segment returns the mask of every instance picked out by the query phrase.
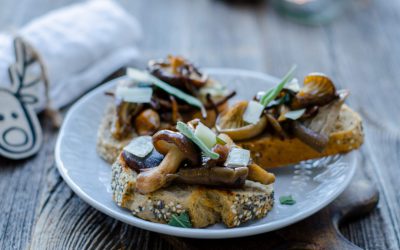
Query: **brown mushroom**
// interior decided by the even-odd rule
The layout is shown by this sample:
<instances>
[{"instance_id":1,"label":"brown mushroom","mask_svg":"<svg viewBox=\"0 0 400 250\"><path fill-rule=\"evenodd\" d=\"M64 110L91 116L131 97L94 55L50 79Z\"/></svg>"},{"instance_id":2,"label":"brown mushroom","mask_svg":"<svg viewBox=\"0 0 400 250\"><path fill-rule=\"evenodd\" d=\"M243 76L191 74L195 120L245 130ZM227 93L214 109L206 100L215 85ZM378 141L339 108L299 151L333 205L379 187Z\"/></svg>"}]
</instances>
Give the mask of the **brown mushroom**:
<instances>
[{"instance_id":1,"label":"brown mushroom","mask_svg":"<svg viewBox=\"0 0 400 250\"><path fill-rule=\"evenodd\" d=\"M255 137L263 132L267 125L267 120L265 116L261 116L260 120L255 124L247 124L243 119L243 115L247 107L248 103L247 101L242 101L237 103L230 108L226 111L220 114L217 119L215 127L219 133L224 133L230 136L234 140L240 140L249 139Z\"/></svg>"},{"instance_id":2,"label":"brown mushroom","mask_svg":"<svg viewBox=\"0 0 400 250\"><path fill-rule=\"evenodd\" d=\"M285 132L281 125L271 114L267 113L265 113L265 116L268 122L271 126L273 129L281 139L284 139L288 137Z\"/></svg>"},{"instance_id":3,"label":"brown mushroom","mask_svg":"<svg viewBox=\"0 0 400 250\"><path fill-rule=\"evenodd\" d=\"M179 112L179 109L178 104L175 98L174 98L171 94L170 99L172 103L172 111L171 109L172 113L171 115L172 119L172 123L174 124L178 123L176 122L182 120L182 118Z\"/></svg>"},{"instance_id":4,"label":"brown mushroom","mask_svg":"<svg viewBox=\"0 0 400 250\"><path fill-rule=\"evenodd\" d=\"M291 109L295 110L315 105L322 106L329 103L336 98L336 90L332 80L325 75L320 73L311 73L305 77L304 82L304 86L294 97L291 104Z\"/></svg>"},{"instance_id":5,"label":"brown mushroom","mask_svg":"<svg viewBox=\"0 0 400 250\"><path fill-rule=\"evenodd\" d=\"M292 130L295 136L303 142L319 152L323 151L327 145L329 141L329 136L334 128L335 124L340 112L342 106L345 100L349 96L349 91L345 90L341 90L337 92L338 98L330 103L319 108L318 113L313 117L306 120L302 123L294 121L292 125Z\"/></svg>"},{"instance_id":6,"label":"brown mushroom","mask_svg":"<svg viewBox=\"0 0 400 250\"><path fill-rule=\"evenodd\" d=\"M216 144L212 149L212 151L220 155L218 159L208 159L204 162L203 163L204 166L209 167L223 166L225 162L226 161L230 151L230 147L227 145Z\"/></svg>"},{"instance_id":7,"label":"brown mushroom","mask_svg":"<svg viewBox=\"0 0 400 250\"><path fill-rule=\"evenodd\" d=\"M349 94L349 90L341 90L337 92L338 98L330 103L319 108L318 114L312 118L305 121L304 120L304 124L309 128L317 132L328 136L334 128L337 119L340 113L341 108L345 100Z\"/></svg>"},{"instance_id":8,"label":"brown mushroom","mask_svg":"<svg viewBox=\"0 0 400 250\"><path fill-rule=\"evenodd\" d=\"M135 118L135 126L136 132L140 135L150 135L154 133L159 129L160 125L160 118L158 114L158 113L151 109L147 109L143 111Z\"/></svg>"},{"instance_id":9,"label":"brown mushroom","mask_svg":"<svg viewBox=\"0 0 400 250\"><path fill-rule=\"evenodd\" d=\"M194 88L200 88L204 86L207 81L207 77L199 72L195 66L183 58L178 56L169 56L166 60L150 61L148 65L148 71L153 75L161 80L181 89L183 89L187 92L193 94Z\"/></svg>"},{"instance_id":10,"label":"brown mushroom","mask_svg":"<svg viewBox=\"0 0 400 250\"><path fill-rule=\"evenodd\" d=\"M315 150L319 152L322 152L325 148L329 141L329 137L325 135L319 133L307 127L298 121L293 121L292 124L292 131L294 135L295 136L304 143L309 146Z\"/></svg>"},{"instance_id":11,"label":"brown mushroom","mask_svg":"<svg viewBox=\"0 0 400 250\"><path fill-rule=\"evenodd\" d=\"M247 179L261 183L267 185L272 183L275 182L275 175L266 171L266 170L262 168L258 165L254 163L251 163L248 167L249 171Z\"/></svg>"},{"instance_id":12,"label":"brown mushroom","mask_svg":"<svg viewBox=\"0 0 400 250\"><path fill-rule=\"evenodd\" d=\"M160 165L148 171L139 174L136 180L136 189L141 193L149 193L157 190L163 187L167 182L166 175L175 173L183 161L186 160L195 165L199 164L199 153L197 147L188 139L180 133L167 130L162 130L153 135L153 144L156 150L165 156Z\"/></svg>"},{"instance_id":13,"label":"brown mushroom","mask_svg":"<svg viewBox=\"0 0 400 250\"><path fill-rule=\"evenodd\" d=\"M168 178L168 182L173 181L178 183L193 184L213 186L234 187L240 187L244 185L248 174L248 168L246 167L231 168L225 167L210 167L212 168L205 167L200 168L188 169L183 169L179 170L176 174L169 174L167 178Z\"/></svg>"},{"instance_id":14,"label":"brown mushroom","mask_svg":"<svg viewBox=\"0 0 400 250\"><path fill-rule=\"evenodd\" d=\"M162 155L157 151L153 149L151 153L150 153L145 157L139 157L125 150L121 153L121 156L126 165L130 168L138 173L149 170L152 168L156 167L160 164L164 157L163 155Z\"/></svg>"},{"instance_id":15,"label":"brown mushroom","mask_svg":"<svg viewBox=\"0 0 400 250\"><path fill-rule=\"evenodd\" d=\"M114 138L119 139L121 139L127 136L132 130L132 120L135 115L142 109L143 105L134 103L125 102L119 99L116 99L116 113L113 119L111 127L111 132Z\"/></svg>"}]
</instances>

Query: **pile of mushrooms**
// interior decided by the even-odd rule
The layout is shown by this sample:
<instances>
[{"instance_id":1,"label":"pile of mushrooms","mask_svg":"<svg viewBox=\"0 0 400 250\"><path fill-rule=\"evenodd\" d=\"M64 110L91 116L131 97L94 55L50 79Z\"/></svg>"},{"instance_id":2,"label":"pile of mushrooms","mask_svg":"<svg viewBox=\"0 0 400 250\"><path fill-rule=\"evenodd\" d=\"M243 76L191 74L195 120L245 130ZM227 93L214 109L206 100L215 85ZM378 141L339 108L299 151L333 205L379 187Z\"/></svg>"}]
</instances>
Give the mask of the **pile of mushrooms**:
<instances>
[{"instance_id":1,"label":"pile of mushrooms","mask_svg":"<svg viewBox=\"0 0 400 250\"><path fill-rule=\"evenodd\" d=\"M168 84L184 92L201 100L207 110L213 110L216 112L209 112L208 117L203 117L200 111L196 108L176 98L172 95L158 88L154 89L150 103L144 103L140 104L123 101L111 92L107 94L115 96L115 113L111 127L113 137L119 140L125 138L133 131L140 135L152 135L157 131L161 129L172 129L177 121L189 121L195 117L204 118L203 122L209 126L214 126L217 115L227 101L235 95L234 91L230 92L215 101L209 94L203 98L200 92L211 81L206 75L201 73L193 64L181 57L168 56L166 60L153 60L149 62L147 69L149 73ZM122 85L129 87L129 83L121 82Z\"/></svg>"},{"instance_id":2,"label":"pile of mushrooms","mask_svg":"<svg viewBox=\"0 0 400 250\"><path fill-rule=\"evenodd\" d=\"M152 139L147 141L146 145L135 145L135 148L145 148L150 146L147 143L151 143L153 148L144 155L138 156L128 150L124 150L121 154L121 161L139 174L136 179L136 190L141 193L148 193L153 192L172 183L180 183L192 185L200 185L226 187L242 187L247 179L259 182L263 184L269 184L274 182L275 176L254 163L250 161L247 166L224 166L231 149L236 147L231 139L226 134L219 137L227 143L225 145L217 144L211 149L219 154L219 159L211 159L203 156L198 146L181 133L168 130L161 130L152 136ZM138 137L139 140L144 138Z\"/></svg>"},{"instance_id":3,"label":"pile of mushrooms","mask_svg":"<svg viewBox=\"0 0 400 250\"><path fill-rule=\"evenodd\" d=\"M258 122L254 124L249 124L243 120L243 116L248 106L249 102L243 101L236 104L218 117L216 123L216 128L219 133L226 133L234 140L243 140L250 139L265 133L270 133L275 134L283 139L293 137L297 138L317 151L322 152L325 148L329 140L329 136L334 127L342 105L349 94L348 90L343 90L337 91L331 79L320 73L313 73L306 76L304 80L304 86L300 89L296 89L288 87L282 89L278 96L265 107ZM259 102L259 94L253 99Z\"/></svg>"},{"instance_id":4,"label":"pile of mushrooms","mask_svg":"<svg viewBox=\"0 0 400 250\"><path fill-rule=\"evenodd\" d=\"M201 73L194 65L183 58L178 56L173 56L169 55L166 60L151 60L148 65L148 71L153 75L161 80L166 82L191 94L195 95L197 90L205 85L207 81L207 76Z\"/></svg>"}]
</instances>

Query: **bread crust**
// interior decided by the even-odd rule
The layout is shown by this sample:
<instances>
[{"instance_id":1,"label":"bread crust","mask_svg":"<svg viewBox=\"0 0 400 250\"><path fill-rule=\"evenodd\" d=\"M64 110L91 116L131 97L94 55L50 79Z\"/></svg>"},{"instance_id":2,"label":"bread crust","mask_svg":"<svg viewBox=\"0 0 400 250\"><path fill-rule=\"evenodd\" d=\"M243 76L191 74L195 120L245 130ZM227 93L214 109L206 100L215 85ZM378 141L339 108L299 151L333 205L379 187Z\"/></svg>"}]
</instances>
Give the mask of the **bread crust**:
<instances>
[{"instance_id":1,"label":"bread crust","mask_svg":"<svg viewBox=\"0 0 400 250\"><path fill-rule=\"evenodd\" d=\"M200 228L208 226L222 221L228 227L234 227L251 220L263 218L272 208L274 201L274 194L272 185L265 185L248 180L243 188L227 189L193 185L175 184L148 194L141 194L135 191L136 178L137 173L124 165L123 161L117 160L112 167L112 183L113 199L120 207L128 209L136 216L142 219L163 224L168 223L172 215L187 212L190 218L193 227Z\"/></svg>"}]
</instances>

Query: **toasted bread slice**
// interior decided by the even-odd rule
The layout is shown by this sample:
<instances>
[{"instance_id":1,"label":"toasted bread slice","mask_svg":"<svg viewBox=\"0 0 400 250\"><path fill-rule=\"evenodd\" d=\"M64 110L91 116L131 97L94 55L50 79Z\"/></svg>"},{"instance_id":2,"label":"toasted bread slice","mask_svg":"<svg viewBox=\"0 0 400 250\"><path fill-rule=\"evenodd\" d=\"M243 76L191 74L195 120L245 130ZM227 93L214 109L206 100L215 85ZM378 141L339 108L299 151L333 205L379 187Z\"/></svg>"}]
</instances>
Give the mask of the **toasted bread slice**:
<instances>
[{"instance_id":1,"label":"toasted bread slice","mask_svg":"<svg viewBox=\"0 0 400 250\"><path fill-rule=\"evenodd\" d=\"M118 206L129 209L134 215L145 220L160 223L168 223L173 214L188 213L193 227L200 228L217 223L221 221L229 227L234 227L253 219L258 219L264 217L272 208L274 200L274 194L272 185L264 185L257 182L247 181L243 188L228 189L218 188L213 188L195 185L173 184L170 186L148 194L141 194L135 191L136 179L137 173L125 165L123 160L118 160L112 165L112 184L113 198Z\"/></svg>"},{"instance_id":2,"label":"toasted bread slice","mask_svg":"<svg viewBox=\"0 0 400 250\"><path fill-rule=\"evenodd\" d=\"M318 152L308 146L296 138L282 140L278 137L270 134L264 134L259 137L250 140L242 141L237 141L236 143L244 148L249 149L252 154L252 158L256 163L265 168L269 168L283 166L300 162L305 160L318 158L341 153L346 153L352 150L360 147L363 142L363 134L362 121L360 116L346 105L343 105L340 112L334 129L329 138L329 142L326 148L323 152Z\"/></svg>"},{"instance_id":3,"label":"toasted bread slice","mask_svg":"<svg viewBox=\"0 0 400 250\"><path fill-rule=\"evenodd\" d=\"M99 155L106 161L111 164L115 161L120 153L123 149L132 139L132 138L138 136L134 131L127 137L123 140L118 140L114 138L111 132L112 121L115 114L115 105L109 104L105 110L105 114L98 130L97 139L97 143L96 148Z\"/></svg>"}]
</instances>

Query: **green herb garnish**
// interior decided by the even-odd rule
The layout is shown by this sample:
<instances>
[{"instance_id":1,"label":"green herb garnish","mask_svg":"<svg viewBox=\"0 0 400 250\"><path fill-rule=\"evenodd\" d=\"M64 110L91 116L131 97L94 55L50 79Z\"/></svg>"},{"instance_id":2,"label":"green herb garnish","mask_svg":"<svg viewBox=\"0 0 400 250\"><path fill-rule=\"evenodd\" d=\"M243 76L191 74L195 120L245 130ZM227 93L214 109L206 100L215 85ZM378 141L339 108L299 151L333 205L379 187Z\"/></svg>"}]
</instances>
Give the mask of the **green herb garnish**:
<instances>
[{"instance_id":1,"label":"green herb garnish","mask_svg":"<svg viewBox=\"0 0 400 250\"><path fill-rule=\"evenodd\" d=\"M280 195L279 200L282 205L293 205L297 202L293 199L292 195L288 195L286 196L281 196Z\"/></svg>"},{"instance_id":2,"label":"green herb garnish","mask_svg":"<svg viewBox=\"0 0 400 250\"><path fill-rule=\"evenodd\" d=\"M284 114L285 117L292 120L296 120L298 119L305 113L306 109L298 109L300 110L296 110L290 111Z\"/></svg>"},{"instance_id":3,"label":"green herb garnish","mask_svg":"<svg viewBox=\"0 0 400 250\"><path fill-rule=\"evenodd\" d=\"M207 116L207 112L202 102L196 98L190 95L189 95L182 91L162 81L148 73L143 71L131 68L127 68L127 75L132 78L140 82L149 83L151 83L172 95L188 103L189 104L197 107L200 108L202 115L204 118Z\"/></svg>"},{"instance_id":4,"label":"green herb garnish","mask_svg":"<svg viewBox=\"0 0 400 250\"><path fill-rule=\"evenodd\" d=\"M260 103L264 106L266 106L273 100L277 97L284 87L293 77L292 75L297 66L295 64L283 78L281 82L274 88L271 89L264 94L260 99Z\"/></svg>"},{"instance_id":5,"label":"green herb garnish","mask_svg":"<svg viewBox=\"0 0 400 250\"><path fill-rule=\"evenodd\" d=\"M185 212L178 215L177 214L173 214L169 222L168 221L168 225L178 227L187 228L191 228L192 226L191 222L190 221L189 216L187 212Z\"/></svg>"},{"instance_id":6,"label":"green herb garnish","mask_svg":"<svg viewBox=\"0 0 400 250\"><path fill-rule=\"evenodd\" d=\"M177 130L180 132L194 143L201 149L205 156L207 156L211 158L212 159L218 159L220 155L212 151L206 146L202 140L201 140L195 135L193 130L186 124L182 122L178 121L177 125L176 126Z\"/></svg>"}]
</instances>

